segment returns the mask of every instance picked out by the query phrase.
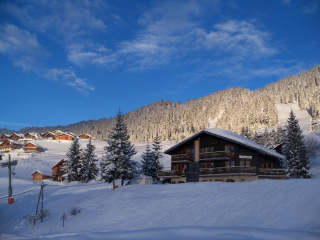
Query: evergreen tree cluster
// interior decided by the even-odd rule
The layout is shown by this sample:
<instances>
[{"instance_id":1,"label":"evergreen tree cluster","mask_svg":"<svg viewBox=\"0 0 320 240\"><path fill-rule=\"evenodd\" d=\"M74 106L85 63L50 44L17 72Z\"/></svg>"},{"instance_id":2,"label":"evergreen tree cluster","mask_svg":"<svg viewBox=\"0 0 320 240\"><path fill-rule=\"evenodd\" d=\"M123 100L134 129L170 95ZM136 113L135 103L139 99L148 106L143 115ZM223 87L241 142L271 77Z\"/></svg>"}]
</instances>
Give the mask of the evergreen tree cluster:
<instances>
[{"instance_id":1,"label":"evergreen tree cluster","mask_svg":"<svg viewBox=\"0 0 320 240\"><path fill-rule=\"evenodd\" d=\"M75 138L72 143L66 155L67 155L68 159L66 161L65 166L62 170L66 172L64 176L69 182L76 181L87 182L96 178L98 174L98 169L95 163L99 160L95 157L98 157L94 154L95 146L91 144L91 139L84 150L80 148L79 138Z\"/></svg>"}]
</instances>

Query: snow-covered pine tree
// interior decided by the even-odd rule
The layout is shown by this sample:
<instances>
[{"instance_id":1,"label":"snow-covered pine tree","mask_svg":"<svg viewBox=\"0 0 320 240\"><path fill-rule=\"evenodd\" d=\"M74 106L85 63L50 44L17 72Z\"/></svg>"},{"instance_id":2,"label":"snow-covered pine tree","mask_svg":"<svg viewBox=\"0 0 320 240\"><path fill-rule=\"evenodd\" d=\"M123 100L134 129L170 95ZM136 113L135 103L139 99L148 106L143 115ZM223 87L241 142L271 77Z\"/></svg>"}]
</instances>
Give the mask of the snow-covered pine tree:
<instances>
[{"instance_id":1,"label":"snow-covered pine tree","mask_svg":"<svg viewBox=\"0 0 320 240\"><path fill-rule=\"evenodd\" d=\"M82 151L80 148L79 138L75 137L71 145L66 155L67 155L68 159L66 161L65 167L61 169L67 173L62 176L65 178L70 182L73 181L80 181L81 179L81 170L83 167L83 162L81 157L82 155Z\"/></svg>"},{"instance_id":2,"label":"snow-covered pine tree","mask_svg":"<svg viewBox=\"0 0 320 240\"><path fill-rule=\"evenodd\" d=\"M285 137L284 146L284 154L287 160L287 165L286 169L287 177L298 178L302 177L305 178L311 178L311 174L309 170L309 165L307 157L307 150L304 141L304 137L298 121L295 117L295 115L291 109L291 111L288 120L287 119L288 125L286 126L287 132Z\"/></svg>"},{"instance_id":3,"label":"snow-covered pine tree","mask_svg":"<svg viewBox=\"0 0 320 240\"><path fill-rule=\"evenodd\" d=\"M108 145L104 149L106 153L102 160L100 164L101 168L101 175L103 180L110 183L113 182L113 189L115 189L115 180L120 179L122 180L122 184L123 186L124 180L128 180L132 178L136 172L136 168L135 163L131 161L131 157L137 153L134 147L128 140L130 137L127 132L127 129L123 121L123 118L120 109L116 117L116 122L109 134Z\"/></svg>"},{"instance_id":4,"label":"snow-covered pine tree","mask_svg":"<svg viewBox=\"0 0 320 240\"><path fill-rule=\"evenodd\" d=\"M91 180L96 178L98 174L98 169L96 165L96 162L99 160L95 157L97 157L94 153L95 149L96 149L94 145L90 142L92 141L90 139L89 142L86 146L88 147L83 151L82 159L83 163L83 167L81 170L81 176L82 182L84 182L86 183Z\"/></svg>"},{"instance_id":5,"label":"snow-covered pine tree","mask_svg":"<svg viewBox=\"0 0 320 240\"><path fill-rule=\"evenodd\" d=\"M247 125L246 127L242 127L241 134L240 135L246 138L251 140L252 138L251 133Z\"/></svg>"},{"instance_id":6,"label":"snow-covered pine tree","mask_svg":"<svg viewBox=\"0 0 320 240\"><path fill-rule=\"evenodd\" d=\"M142 174L146 175L147 176L152 176L153 174L152 168L155 157L155 156L152 150L149 145L146 146L145 153L144 151L141 155L142 160L141 161L142 165L142 169L141 170Z\"/></svg>"}]
</instances>

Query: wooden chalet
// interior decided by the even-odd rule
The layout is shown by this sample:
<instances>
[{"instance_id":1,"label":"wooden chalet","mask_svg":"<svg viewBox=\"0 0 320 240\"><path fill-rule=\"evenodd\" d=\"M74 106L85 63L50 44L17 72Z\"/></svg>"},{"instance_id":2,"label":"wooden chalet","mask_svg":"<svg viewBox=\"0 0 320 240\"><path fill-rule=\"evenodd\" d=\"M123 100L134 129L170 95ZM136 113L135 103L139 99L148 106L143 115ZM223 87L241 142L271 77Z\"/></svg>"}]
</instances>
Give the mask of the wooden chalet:
<instances>
[{"instance_id":1,"label":"wooden chalet","mask_svg":"<svg viewBox=\"0 0 320 240\"><path fill-rule=\"evenodd\" d=\"M55 130L53 131L52 132L57 135L61 135L65 133L59 130Z\"/></svg>"},{"instance_id":2,"label":"wooden chalet","mask_svg":"<svg viewBox=\"0 0 320 240\"><path fill-rule=\"evenodd\" d=\"M73 136L67 133L62 133L64 134L55 136L55 140L71 140L71 141L75 139L76 137Z\"/></svg>"},{"instance_id":3,"label":"wooden chalet","mask_svg":"<svg viewBox=\"0 0 320 240\"><path fill-rule=\"evenodd\" d=\"M31 142L30 142L26 144L25 144L23 148L24 152L44 152L45 150L46 149L41 146L35 143Z\"/></svg>"},{"instance_id":4,"label":"wooden chalet","mask_svg":"<svg viewBox=\"0 0 320 240\"><path fill-rule=\"evenodd\" d=\"M47 179L54 179L54 177L49 173L37 170L35 171L31 174L33 180L40 181Z\"/></svg>"},{"instance_id":5,"label":"wooden chalet","mask_svg":"<svg viewBox=\"0 0 320 240\"><path fill-rule=\"evenodd\" d=\"M22 139L24 138L24 135L22 134L13 133L10 137L10 141L11 140L19 141L17 140Z\"/></svg>"},{"instance_id":6,"label":"wooden chalet","mask_svg":"<svg viewBox=\"0 0 320 240\"><path fill-rule=\"evenodd\" d=\"M171 155L171 170L163 171L158 171L158 177L165 181L175 183L214 181L239 182L261 179L285 179L285 171L282 167L282 163L285 159L284 156L270 149L263 147L256 143L233 132L220 129L205 129L182 141L163 153Z\"/></svg>"},{"instance_id":7,"label":"wooden chalet","mask_svg":"<svg viewBox=\"0 0 320 240\"><path fill-rule=\"evenodd\" d=\"M96 140L90 135L85 133L83 134L82 134L78 137L81 139L85 139Z\"/></svg>"},{"instance_id":8,"label":"wooden chalet","mask_svg":"<svg viewBox=\"0 0 320 240\"><path fill-rule=\"evenodd\" d=\"M66 133L76 138L77 137L79 137L77 135L71 132L68 132Z\"/></svg>"},{"instance_id":9,"label":"wooden chalet","mask_svg":"<svg viewBox=\"0 0 320 240\"><path fill-rule=\"evenodd\" d=\"M66 161L64 159L60 161L52 167L52 176L54 176L54 181L59 181L59 182L64 180L65 179L61 176L67 173L60 169L65 166Z\"/></svg>"},{"instance_id":10,"label":"wooden chalet","mask_svg":"<svg viewBox=\"0 0 320 240\"><path fill-rule=\"evenodd\" d=\"M42 140L43 138L37 133L32 132L30 133L25 134L24 138L25 136L25 139L39 140Z\"/></svg>"},{"instance_id":11,"label":"wooden chalet","mask_svg":"<svg viewBox=\"0 0 320 240\"><path fill-rule=\"evenodd\" d=\"M3 152L9 152L13 150L14 149L19 149L24 146L23 145L23 144L17 141L13 140L7 140L3 141L0 145L0 151Z\"/></svg>"},{"instance_id":12,"label":"wooden chalet","mask_svg":"<svg viewBox=\"0 0 320 240\"><path fill-rule=\"evenodd\" d=\"M56 134L52 132L44 132L46 133L42 133L41 136L43 139L49 140L53 140L55 138Z\"/></svg>"},{"instance_id":13,"label":"wooden chalet","mask_svg":"<svg viewBox=\"0 0 320 240\"><path fill-rule=\"evenodd\" d=\"M1 137L1 141L4 141L10 139L10 135L6 134L3 134Z\"/></svg>"}]
</instances>

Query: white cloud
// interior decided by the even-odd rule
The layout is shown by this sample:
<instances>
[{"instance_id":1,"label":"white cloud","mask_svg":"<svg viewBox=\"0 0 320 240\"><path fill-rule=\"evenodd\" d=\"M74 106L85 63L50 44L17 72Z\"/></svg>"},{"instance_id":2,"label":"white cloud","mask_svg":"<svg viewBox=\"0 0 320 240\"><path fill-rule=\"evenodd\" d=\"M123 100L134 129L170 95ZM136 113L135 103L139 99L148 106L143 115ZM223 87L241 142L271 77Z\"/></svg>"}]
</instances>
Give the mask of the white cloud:
<instances>
[{"instance_id":1,"label":"white cloud","mask_svg":"<svg viewBox=\"0 0 320 240\"><path fill-rule=\"evenodd\" d=\"M291 2L291 0L280 0L281 4L290 6Z\"/></svg>"},{"instance_id":2,"label":"white cloud","mask_svg":"<svg viewBox=\"0 0 320 240\"><path fill-rule=\"evenodd\" d=\"M86 94L88 94L95 89L94 88L94 87L88 84L86 79L82 79L77 77L73 70L67 69L59 69L55 68L53 69L49 69L46 74L45 76L49 79L65 84L71 86L80 91Z\"/></svg>"},{"instance_id":3,"label":"white cloud","mask_svg":"<svg viewBox=\"0 0 320 240\"><path fill-rule=\"evenodd\" d=\"M303 12L307 14L313 13L317 12L320 8L320 2L317 0L312 0L314 1L309 1L309 3L303 8Z\"/></svg>"}]
</instances>

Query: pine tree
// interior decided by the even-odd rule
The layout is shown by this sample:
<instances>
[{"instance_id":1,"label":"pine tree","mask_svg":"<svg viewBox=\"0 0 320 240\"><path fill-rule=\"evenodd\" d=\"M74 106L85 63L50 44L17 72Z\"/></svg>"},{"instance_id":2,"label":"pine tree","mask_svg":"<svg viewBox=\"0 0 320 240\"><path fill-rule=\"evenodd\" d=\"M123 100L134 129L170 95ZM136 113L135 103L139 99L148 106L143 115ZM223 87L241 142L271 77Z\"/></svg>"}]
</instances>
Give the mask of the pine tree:
<instances>
[{"instance_id":1,"label":"pine tree","mask_svg":"<svg viewBox=\"0 0 320 240\"><path fill-rule=\"evenodd\" d=\"M136 168L135 163L131 161L131 157L137 153L133 146L128 140L130 137L127 132L127 129L123 121L123 118L120 109L116 117L116 122L109 134L108 145L104 149L106 153L101 162L101 175L103 180L110 183L113 182L113 189L115 189L115 180L120 179L122 180L121 183L123 186L124 180L128 180L132 178L136 172Z\"/></svg>"},{"instance_id":2,"label":"pine tree","mask_svg":"<svg viewBox=\"0 0 320 240\"><path fill-rule=\"evenodd\" d=\"M154 182L157 178L157 171L162 170L163 166L159 159L163 157L161 150L161 143L158 134L156 134L156 136L152 145L152 149L150 149L149 145L147 145L146 150L141 156L143 158L142 163L142 171L144 175L153 177Z\"/></svg>"},{"instance_id":3,"label":"pine tree","mask_svg":"<svg viewBox=\"0 0 320 240\"><path fill-rule=\"evenodd\" d=\"M284 154L287 160L287 170L286 168L287 177L292 177L296 178L301 176L304 178L311 178L311 174L309 171L309 166L307 156L307 150L304 141L304 137L298 121L295 117L295 115L291 109L291 111L288 120L287 119L288 125L286 126L287 132L285 137L284 146Z\"/></svg>"},{"instance_id":4,"label":"pine tree","mask_svg":"<svg viewBox=\"0 0 320 240\"><path fill-rule=\"evenodd\" d=\"M73 181L77 181L81 180L81 170L83 167L83 162L81 157L82 155L82 151L80 148L79 138L74 138L74 139L66 155L67 155L68 159L67 160L64 168L62 169L67 173L63 176L70 182Z\"/></svg>"},{"instance_id":5,"label":"pine tree","mask_svg":"<svg viewBox=\"0 0 320 240\"><path fill-rule=\"evenodd\" d=\"M85 183L91 180L96 178L98 174L98 169L96 165L96 162L99 160L95 157L97 157L94 153L95 149L96 149L94 145L90 142L92 141L90 139L88 145L87 143L87 147L83 152L82 159L83 163L83 167L81 170L81 176L82 182L86 182Z\"/></svg>"},{"instance_id":6,"label":"pine tree","mask_svg":"<svg viewBox=\"0 0 320 240\"><path fill-rule=\"evenodd\" d=\"M248 127L249 126L245 127L242 127L241 134L240 135L250 140L252 139L251 133Z\"/></svg>"}]
</instances>

